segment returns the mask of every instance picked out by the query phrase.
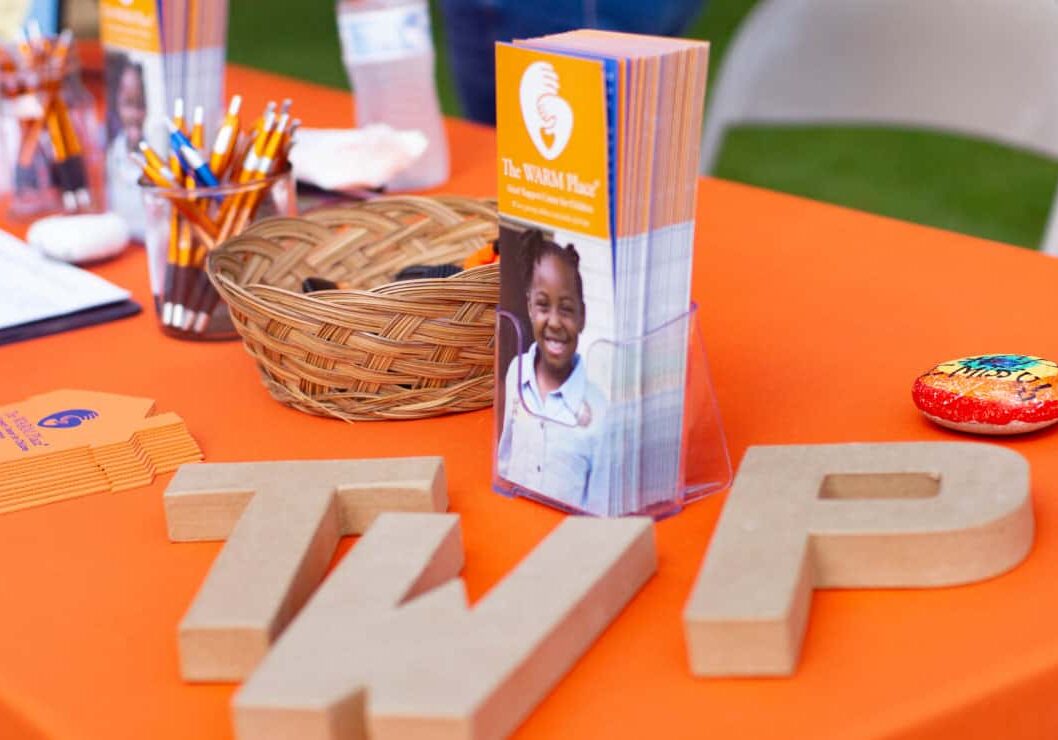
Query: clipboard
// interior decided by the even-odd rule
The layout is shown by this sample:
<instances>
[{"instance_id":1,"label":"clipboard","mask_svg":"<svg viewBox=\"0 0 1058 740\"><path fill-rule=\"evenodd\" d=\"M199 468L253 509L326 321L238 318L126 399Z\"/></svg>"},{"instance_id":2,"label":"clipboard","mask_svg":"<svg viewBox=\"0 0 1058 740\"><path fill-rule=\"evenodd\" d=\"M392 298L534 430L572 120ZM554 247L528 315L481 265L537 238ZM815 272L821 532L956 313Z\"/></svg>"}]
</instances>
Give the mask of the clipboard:
<instances>
[{"instance_id":1,"label":"clipboard","mask_svg":"<svg viewBox=\"0 0 1058 740\"><path fill-rule=\"evenodd\" d=\"M95 325L135 315L142 311L142 307L135 301L128 299L122 301L86 309L63 315L50 317L6 328L0 330L0 345L4 345Z\"/></svg>"},{"instance_id":2,"label":"clipboard","mask_svg":"<svg viewBox=\"0 0 1058 740\"><path fill-rule=\"evenodd\" d=\"M141 311L140 305L133 300L129 291L93 273L69 264L48 259L13 235L0 230L0 345L102 323L133 315Z\"/></svg>"}]
</instances>

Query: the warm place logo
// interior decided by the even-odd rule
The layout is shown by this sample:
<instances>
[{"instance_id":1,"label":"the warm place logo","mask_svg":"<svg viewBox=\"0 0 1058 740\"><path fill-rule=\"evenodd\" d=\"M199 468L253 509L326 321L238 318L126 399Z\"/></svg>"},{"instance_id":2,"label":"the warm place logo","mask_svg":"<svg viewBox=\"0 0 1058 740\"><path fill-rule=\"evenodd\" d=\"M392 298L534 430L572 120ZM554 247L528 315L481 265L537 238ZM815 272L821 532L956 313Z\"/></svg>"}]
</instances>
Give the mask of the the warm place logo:
<instances>
[{"instance_id":1,"label":"the warm place logo","mask_svg":"<svg viewBox=\"0 0 1058 740\"><path fill-rule=\"evenodd\" d=\"M559 95L559 76L549 62L537 61L530 64L522 75L519 88L521 110L528 134L539 153L550 162L560 156L570 140L574 121L573 111L569 103Z\"/></svg>"},{"instance_id":2,"label":"the warm place logo","mask_svg":"<svg viewBox=\"0 0 1058 740\"><path fill-rule=\"evenodd\" d=\"M99 416L97 411L86 409L68 409L53 413L44 417L37 422L37 426L45 428L54 428L61 429L78 427L84 422L95 418Z\"/></svg>"}]
</instances>

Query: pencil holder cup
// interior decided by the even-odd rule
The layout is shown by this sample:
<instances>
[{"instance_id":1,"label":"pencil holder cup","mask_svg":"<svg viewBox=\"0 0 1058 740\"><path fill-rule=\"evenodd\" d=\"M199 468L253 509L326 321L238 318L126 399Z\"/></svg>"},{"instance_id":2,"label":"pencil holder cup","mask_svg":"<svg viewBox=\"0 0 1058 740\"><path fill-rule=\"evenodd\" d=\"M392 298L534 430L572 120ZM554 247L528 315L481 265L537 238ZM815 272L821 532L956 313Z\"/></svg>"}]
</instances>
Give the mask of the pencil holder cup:
<instances>
[{"instance_id":1,"label":"pencil holder cup","mask_svg":"<svg viewBox=\"0 0 1058 740\"><path fill-rule=\"evenodd\" d=\"M167 335L190 340L222 340L239 338L225 304L210 282L206 269L206 259L210 251L229 238L239 234L253 223L272 216L297 216L296 186L291 169L287 168L265 178L242 183L191 189L159 187L141 180L146 226L145 237L150 283L160 327Z\"/></svg>"},{"instance_id":2,"label":"pencil holder cup","mask_svg":"<svg viewBox=\"0 0 1058 740\"><path fill-rule=\"evenodd\" d=\"M92 96L83 85L77 62L69 58L62 62L44 62L37 66L0 71L0 152L0 188L11 191L8 215L22 221L52 213L82 213L102 210L104 168L103 131Z\"/></svg>"}]
</instances>

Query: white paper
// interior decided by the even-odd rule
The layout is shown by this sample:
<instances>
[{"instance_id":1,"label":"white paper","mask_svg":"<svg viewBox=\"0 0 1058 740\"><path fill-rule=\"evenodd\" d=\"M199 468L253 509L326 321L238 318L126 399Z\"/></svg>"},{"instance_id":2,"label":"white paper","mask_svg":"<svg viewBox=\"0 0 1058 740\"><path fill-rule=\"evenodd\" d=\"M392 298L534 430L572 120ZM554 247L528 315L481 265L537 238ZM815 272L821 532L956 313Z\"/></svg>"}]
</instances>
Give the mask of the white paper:
<instances>
[{"instance_id":1,"label":"white paper","mask_svg":"<svg viewBox=\"0 0 1058 740\"><path fill-rule=\"evenodd\" d=\"M8 233L0 231L0 330L38 320L60 316L91 308L122 301L130 298L130 293L92 273L68 264L47 259L20 240Z\"/></svg>"},{"instance_id":2,"label":"white paper","mask_svg":"<svg viewBox=\"0 0 1058 740\"><path fill-rule=\"evenodd\" d=\"M290 159L296 179L327 190L344 190L358 188L383 186L417 160L427 148L427 138L420 131L397 131L384 124L375 124L359 129L312 129L300 128L297 133L296 144L291 150Z\"/></svg>"}]
</instances>

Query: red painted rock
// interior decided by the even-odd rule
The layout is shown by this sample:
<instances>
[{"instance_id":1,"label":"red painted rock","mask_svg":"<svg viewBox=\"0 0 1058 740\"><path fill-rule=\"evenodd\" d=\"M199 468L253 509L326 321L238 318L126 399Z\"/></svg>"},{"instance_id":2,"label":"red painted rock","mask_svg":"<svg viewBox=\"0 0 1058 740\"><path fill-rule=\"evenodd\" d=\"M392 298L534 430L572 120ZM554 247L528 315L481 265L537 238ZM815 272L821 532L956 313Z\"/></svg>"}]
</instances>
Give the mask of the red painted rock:
<instances>
[{"instance_id":1,"label":"red painted rock","mask_svg":"<svg viewBox=\"0 0 1058 740\"><path fill-rule=\"evenodd\" d=\"M912 392L914 403L925 416L941 426L967 432L996 435L1015 434L1033 431L1058 423L1058 363L1034 356L1010 354L996 354L962 358L940 363L915 380Z\"/></svg>"}]
</instances>

